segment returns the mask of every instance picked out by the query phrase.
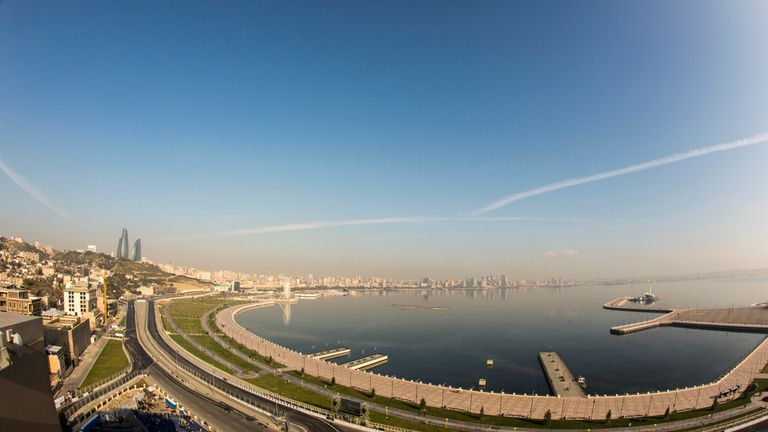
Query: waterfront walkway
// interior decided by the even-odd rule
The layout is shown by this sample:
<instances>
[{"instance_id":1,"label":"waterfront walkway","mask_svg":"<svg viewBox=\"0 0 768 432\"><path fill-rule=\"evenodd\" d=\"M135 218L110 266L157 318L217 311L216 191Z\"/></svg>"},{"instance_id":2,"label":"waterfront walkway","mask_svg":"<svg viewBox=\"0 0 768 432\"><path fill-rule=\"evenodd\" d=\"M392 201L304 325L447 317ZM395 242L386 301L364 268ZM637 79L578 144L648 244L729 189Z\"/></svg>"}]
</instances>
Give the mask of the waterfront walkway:
<instances>
[{"instance_id":1,"label":"waterfront walkway","mask_svg":"<svg viewBox=\"0 0 768 432\"><path fill-rule=\"evenodd\" d=\"M389 412L389 415L394 415L421 423L431 424L440 427L446 427L452 430L475 431L485 431L490 426L476 423L470 423L458 420L440 419L381 405L367 400L369 409L380 412ZM755 408L755 401L746 406L717 413L711 416L705 416L673 423L626 428L624 429L638 432L643 431L650 431L657 432L678 430L691 427L700 427L732 417L741 413L745 413ZM280 375L288 381L295 383L329 397L337 393L331 388L326 388L301 381L301 379L287 374L282 374L263 363L259 365L270 372ZM219 319L225 316L232 317L233 313L242 307L235 306L219 311L214 311L217 318L217 326L226 333L235 333L225 331L229 324L233 324L237 327L242 328L235 324L233 319L223 326ZM587 402L584 406L591 407L595 414L594 418L598 419L599 411L594 411L601 405L595 396L580 398ZM494 430L507 431L535 431L529 428L495 427ZM565 397L561 398L546 397L547 400L559 400L563 403L567 403L574 398ZM225 343L232 352L240 352L220 338L216 338ZM535 419L539 408L530 411ZM335 376L340 383L345 380L343 376ZM531 398L531 396L517 395L517 398ZM658 392L651 395L662 395L669 392ZM210 330L207 326L207 316L203 328ZM529 418L527 409L525 414L519 416ZM553 412L553 419L561 418ZM157 319L158 327L162 325L161 321ZM377 389L377 394L385 393ZM485 409L487 415L489 410L487 405ZM655 396L652 404L656 405ZM614 411L615 418L619 411ZM374 374L367 374L371 376L377 376ZM231 326L229 330L235 330ZM484 392L472 392L476 393L486 393ZM625 415L629 414L624 410ZM683 405L679 404L678 408ZM250 333L254 337L258 337Z\"/></svg>"},{"instance_id":2,"label":"waterfront walkway","mask_svg":"<svg viewBox=\"0 0 768 432\"><path fill-rule=\"evenodd\" d=\"M645 321L612 327L611 333L623 335L654 328L661 326L671 326L730 331L742 331L768 333L768 307L762 305L722 308L668 309L657 309L627 306L628 297L621 297L604 304L603 309L639 312L646 312L665 313L664 315Z\"/></svg>"},{"instance_id":3,"label":"waterfront walkway","mask_svg":"<svg viewBox=\"0 0 768 432\"><path fill-rule=\"evenodd\" d=\"M277 361L297 370L303 368L307 374L327 380L335 379L337 384L369 392L374 388L377 395L398 399L418 405L422 398L431 406L476 413L482 411L487 415L500 415L526 418L543 419L549 410L553 419L604 419L610 410L614 418L631 417L663 416L667 409L671 412L709 408L716 400L720 403L735 399L753 380L762 369L768 359L768 339L761 342L758 347L721 378L710 383L681 389L635 394L603 395L589 395L585 397L561 397L511 394L481 391L436 385L391 377L370 372L352 371L339 365L318 360L273 343L252 333L238 324L233 317L239 313L253 307L251 304L226 308L216 314L216 324L226 335L265 357L271 356ZM734 388L742 389L726 394L722 392Z\"/></svg>"}]
</instances>

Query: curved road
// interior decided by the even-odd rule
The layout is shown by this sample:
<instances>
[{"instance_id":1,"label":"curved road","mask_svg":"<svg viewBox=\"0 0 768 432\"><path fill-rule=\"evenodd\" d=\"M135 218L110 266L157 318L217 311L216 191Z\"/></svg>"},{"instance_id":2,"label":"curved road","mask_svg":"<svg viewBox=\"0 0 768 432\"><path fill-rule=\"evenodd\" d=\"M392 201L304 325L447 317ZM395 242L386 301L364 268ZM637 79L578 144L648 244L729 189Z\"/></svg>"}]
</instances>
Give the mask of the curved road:
<instances>
[{"instance_id":1,"label":"curved road","mask_svg":"<svg viewBox=\"0 0 768 432\"><path fill-rule=\"evenodd\" d=\"M147 328L149 335L159 347L178 362L180 366L194 374L206 384L213 386L241 400L247 400L251 404L265 411L278 412L285 415L290 423L298 425L311 432L342 432L338 427L323 420L285 406L276 406L273 401L266 399L242 389L225 380L214 375L182 356L177 356L175 351L159 334L155 320L153 300L148 300L147 305ZM134 336L135 345L140 345ZM129 308L133 306L131 301ZM147 353L141 348L141 352Z\"/></svg>"},{"instance_id":2,"label":"curved road","mask_svg":"<svg viewBox=\"0 0 768 432\"><path fill-rule=\"evenodd\" d=\"M184 401L188 409L193 413L197 413L204 419L208 420L215 419L215 423L222 429L233 431L250 430L269 431L269 429L257 422L254 417L214 400L191 389L177 378L157 365L152 358L139 343L135 323L135 311L133 302L128 302L126 314L125 347L132 359L132 371L144 371L166 391Z\"/></svg>"}]
</instances>

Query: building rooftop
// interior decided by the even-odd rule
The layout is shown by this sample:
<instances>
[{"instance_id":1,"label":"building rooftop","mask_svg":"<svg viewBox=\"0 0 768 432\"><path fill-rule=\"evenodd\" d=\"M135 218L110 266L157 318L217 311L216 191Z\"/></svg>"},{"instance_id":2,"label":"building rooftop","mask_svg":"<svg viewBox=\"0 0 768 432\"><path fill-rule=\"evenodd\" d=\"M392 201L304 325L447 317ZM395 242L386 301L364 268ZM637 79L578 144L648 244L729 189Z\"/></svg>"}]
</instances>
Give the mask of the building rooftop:
<instances>
[{"instance_id":1,"label":"building rooftop","mask_svg":"<svg viewBox=\"0 0 768 432\"><path fill-rule=\"evenodd\" d=\"M61 346L53 345L49 345L45 347L47 353L52 354L56 354L60 352L63 348Z\"/></svg>"},{"instance_id":2,"label":"building rooftop","mask_svg":"<svg viewBox=\"0 0 768 432\"><path fill-rule=\"evenodd\" d=\"M21 323L40 319L40 317L33 316L29 316L17 314L12 313L0 312L0 328L4 328L12 326Z\"/></svg>"},{"instance_id":3,"label":"building rooftop","mask_svg":"<svg viewBox=\"0 0 768 432\"><path fill-rule=\"evenodd\" d=\"M63 311L53 308L42 312L42 315L44 318L49 317L58 317L66 315Z\"/></svg>"}]
</instances>

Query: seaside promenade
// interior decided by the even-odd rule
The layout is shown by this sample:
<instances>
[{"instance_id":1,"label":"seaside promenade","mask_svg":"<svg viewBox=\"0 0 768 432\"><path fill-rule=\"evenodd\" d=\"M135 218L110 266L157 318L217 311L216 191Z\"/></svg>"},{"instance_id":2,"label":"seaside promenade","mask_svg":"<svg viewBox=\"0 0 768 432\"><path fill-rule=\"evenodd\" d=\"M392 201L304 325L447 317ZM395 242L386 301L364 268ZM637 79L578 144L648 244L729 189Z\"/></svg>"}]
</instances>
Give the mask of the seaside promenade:
<instances>
[{"instance_id":1,"label":"seaside promenade","mask_svg":"<svg viewBox=\"0 0 768 432\"><path fill-rule=\"evenodd\" d=\"M237 314L249 309L270 306L271 302L234 306L219 311L216 315L216 324L226 335L263 356L272 358L290 368L298 370L303 369L307 374L329 380L334 380L340 385L369 392L374 388L377 395L407 401L418 404L423 398L429 406L440 407L475 413L482 411L486 414L538 419L543 419L549 411L553 419L605 419L609 412L613 418L627 417L662 416L666 411L677 412L711 407L715 402L720 403L735 399L749 386L768 361L768 339L763 340L756 348L724 376L710 383L674 390L632 394L572 396L544 396L480 391L430 384L351 369L321 360L273 343L252 333L234 321Z\"/></svg>"}]
</instances>

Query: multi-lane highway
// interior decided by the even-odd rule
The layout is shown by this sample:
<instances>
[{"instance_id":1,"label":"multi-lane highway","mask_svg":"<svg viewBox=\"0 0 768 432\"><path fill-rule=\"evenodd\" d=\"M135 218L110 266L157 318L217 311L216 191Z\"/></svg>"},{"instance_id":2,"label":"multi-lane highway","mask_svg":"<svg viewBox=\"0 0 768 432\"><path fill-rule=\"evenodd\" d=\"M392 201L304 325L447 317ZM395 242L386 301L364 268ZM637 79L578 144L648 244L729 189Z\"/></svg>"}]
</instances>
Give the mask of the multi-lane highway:
<instances>
[{"instance_id":1,"label":"multi-lane highway","mask_svg":"<svg viewBox=\"0 0 768 432\"><path fill-rule=\"evenodd\" d=\"M152 301L148 301L140 314L136 314L134 302L129 303L126 324L130 319L131 331L126 330L126 335L129 353L137 359L136 364L140 366L150 363L146 370L155 378L170 383L176 388L183 388L184 395L180 396L195 411L194 405L181 396L186 396L199 401L204 406L223 409L229 417L241 419L219 427L228 430L252 430L254 426L254 419L265 416L256 410L249 410L238 402L227 403L226 398L236 398L262 410L284 415L288 422L308 431L329 432L337 432L342 430L337 426L293 408L281 405L245 390L213 374L177 353L159 334L154 314L154 306ZM174 375L168 370L187 371L186 379ZM162 363L172 358L172 364L157 365L153 360L158 360ZM212 419L222 420L222 413L218 412ZM152 347L144 347L140 340L151 343ZM199 415L206 416L205 410L198 410ZM142 336L136 332L145 332ZM250 424L242 424L243 420ZM161 352L150 353L156 350ZM136 321L137 316L141 322Z\"/></svg>"},{"instance_id":2,"label":"multi-lane highway","mask_svg":"<svg viewBox=\"0 0 768 432\"><path fill-rule=\"evenodd\" d=\"M138 341L135 317L135 308L132 301L127 306L126 320L125 343L126 350L132 358L133 371L143 371L156 383L163 389L184 403L189 411L201 417L215 426L218 430L235 431L249 430L264 431L271 430L264 426L253 416L238 410L230 406L191 389L179 379L156 364L152 358Z\"/></svg>"}]
</instances>

